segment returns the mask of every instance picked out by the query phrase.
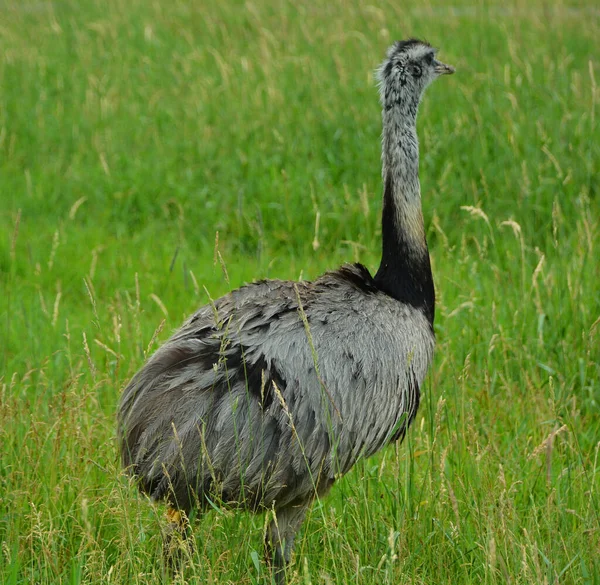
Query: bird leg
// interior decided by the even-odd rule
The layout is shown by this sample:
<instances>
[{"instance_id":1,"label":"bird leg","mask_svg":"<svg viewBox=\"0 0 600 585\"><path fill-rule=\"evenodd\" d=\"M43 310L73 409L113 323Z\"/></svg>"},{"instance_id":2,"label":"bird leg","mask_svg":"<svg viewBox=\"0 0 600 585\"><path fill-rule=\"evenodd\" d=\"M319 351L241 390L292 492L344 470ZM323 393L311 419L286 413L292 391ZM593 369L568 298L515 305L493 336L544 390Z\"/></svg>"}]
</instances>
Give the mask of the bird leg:
<instances>
[{"instance_id":1,"label":"bird leg","mask_svg":"<svg viewBox=\"0 0 600 585\"><path fill-rule=\"evenodd\" d=\"M286 569L289 564L294 545L294 541L296 534L304 520L310 502L296 506L292 506L275 511L274 517L267 530L265 540L265 557L268 565L272 567L277 585L285 585L286 579Z\"/></svg>"},{"instance_id":2,"label":"bird leg","mask_svg":"<svg viewBox=\"0 0 600 585\"><path fill-rule=\"evenodd\" d=\"M166 512L167 522L163 536L163 554L165 566L174 574L180 571L183 567L183 561L187 558L189 559L193 551L193 544L189 537L190 527L188 517L184 511L169 507Z\"/></svg>"}]
</instances>

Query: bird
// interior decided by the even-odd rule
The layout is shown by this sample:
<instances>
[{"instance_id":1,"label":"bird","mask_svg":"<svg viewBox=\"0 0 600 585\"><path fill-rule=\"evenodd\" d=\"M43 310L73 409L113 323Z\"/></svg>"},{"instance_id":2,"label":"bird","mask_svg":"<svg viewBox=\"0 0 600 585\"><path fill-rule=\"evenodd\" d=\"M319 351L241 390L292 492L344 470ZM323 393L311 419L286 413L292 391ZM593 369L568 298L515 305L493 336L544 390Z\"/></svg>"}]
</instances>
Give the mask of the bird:
<instances>
[{"instance_id":1,"label":"bird","mask_svg":"<svg viewBox=\"0 0 600 585\"><path fill-rule=\"evenodd\" d=\"M382 250L380 266L373 277L364 264L345 264L311 281L261 280L242 286L198 309L144 364L123 390L116 414L122 466L153 501L166 501L169 531L164 547L170 557L189 533L189 518L219 504L253 512L270 511L272 518L265 532L265 557L278 585L283 585L289 575L294 540L312 503L327 494L336 480L348 472L359 459L371 456L389 443L403 439L419 408L420 392L434 354L435 292L421 203L416 115L425 88L438 77L455 72L453 67L437 60L437 51L429 43L413 38L393 43L377 72L382 115Z\"/></svg>"}]
</instances>

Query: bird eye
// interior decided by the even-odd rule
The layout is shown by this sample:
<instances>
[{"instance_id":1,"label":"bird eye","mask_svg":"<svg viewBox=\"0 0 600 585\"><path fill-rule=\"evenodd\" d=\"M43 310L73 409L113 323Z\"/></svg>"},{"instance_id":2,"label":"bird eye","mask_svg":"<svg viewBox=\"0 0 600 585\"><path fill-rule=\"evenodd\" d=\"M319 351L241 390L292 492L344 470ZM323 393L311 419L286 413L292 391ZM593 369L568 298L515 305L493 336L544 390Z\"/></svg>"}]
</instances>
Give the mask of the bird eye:
<instances>
[{"instance_id":1,"label":"bird eye","mask_svg":"<svg viewBox=\"0 0 600 585\"><path fill-rule=\"evenodd\" d=\"M419 78L422 74L422 70L420 66L418 65L413 65L412 70L413 74L415 78Z\"/></svg>"}]
</instances>

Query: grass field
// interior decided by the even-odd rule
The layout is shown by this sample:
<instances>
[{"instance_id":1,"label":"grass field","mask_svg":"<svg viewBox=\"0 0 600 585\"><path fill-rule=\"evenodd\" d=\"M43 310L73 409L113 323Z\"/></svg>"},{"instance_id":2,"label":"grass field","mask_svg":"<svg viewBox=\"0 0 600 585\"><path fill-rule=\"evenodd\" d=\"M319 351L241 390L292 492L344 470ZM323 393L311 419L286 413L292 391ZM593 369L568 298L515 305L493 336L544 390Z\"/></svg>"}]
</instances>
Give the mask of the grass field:
<instances>
[{"instance_id":1,"label":"grass field","mask_svg":"<svg viewBox=\"0 0 600 585\"><path fill-rule=\"evenodd\" d=\"M218 2L183 0L2 0L0 6L0 582L7 584L161 584L161 508L145 501L119 469L115 436L115 409L121 389L151 351L196 307L242 283L265 277L308 279L345 261L359 260L376 270L380 243L380 111L372 73L391 41L412 35L427 38L458 71L429 88L420 112L421 186L437 293L437 356L422 397L422 406L407 440L356 466L311 513L298 540L291 584L600 584L600 166L599 11L591 2L381 2L374 4L348 0L301 3L284 0ZM270 584L261 553L265 517L222 511L209 514L195 525L196 550L186 583Z\"/></svg>"}]
</instances>

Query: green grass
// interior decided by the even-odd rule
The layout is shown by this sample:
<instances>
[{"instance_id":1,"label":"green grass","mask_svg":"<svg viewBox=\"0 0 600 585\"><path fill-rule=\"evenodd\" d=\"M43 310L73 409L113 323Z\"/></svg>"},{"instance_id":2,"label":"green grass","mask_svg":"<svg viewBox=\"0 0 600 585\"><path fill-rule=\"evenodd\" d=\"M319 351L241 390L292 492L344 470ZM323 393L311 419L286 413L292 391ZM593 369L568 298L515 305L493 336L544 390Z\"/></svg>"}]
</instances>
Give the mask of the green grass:
<instances>
[{"instance_id":1,"label":"green grass","mask_svg":"<svg viewBox=\"0 0 600 585\"><path fill-rule=\"evenodd\" d=\"M580 2L385 2L374 4L337 0L328 3L101 0L43 2L3 0L0 8L0 583L161 583L161 510L140 497L118 467L114 414L120 390L148 354L197 306L245 282L264 277L310 278L345 261L358 260L376 269L380 242L380 113L372 73L392 40L413 35L428 38L458 73L429 88L419 118L423 204L437 287L437 356L422 397L422 407L407 440L357 465L312 512L298 540L292 583L359 584L600 584L600 257L598 8ZM270 583L260 559L265 517L211 512L194 527L197 551L185 577L189 583Z\"/></svg>"}]
</instances>

